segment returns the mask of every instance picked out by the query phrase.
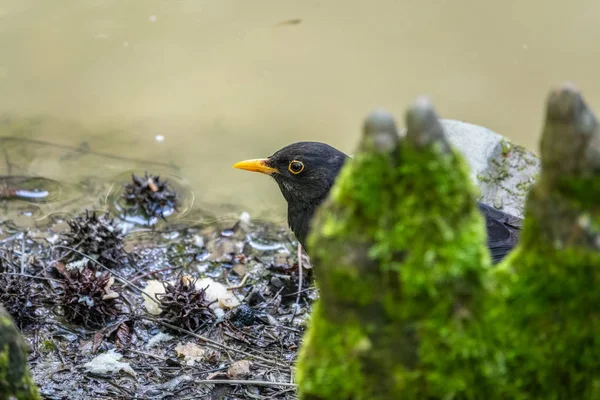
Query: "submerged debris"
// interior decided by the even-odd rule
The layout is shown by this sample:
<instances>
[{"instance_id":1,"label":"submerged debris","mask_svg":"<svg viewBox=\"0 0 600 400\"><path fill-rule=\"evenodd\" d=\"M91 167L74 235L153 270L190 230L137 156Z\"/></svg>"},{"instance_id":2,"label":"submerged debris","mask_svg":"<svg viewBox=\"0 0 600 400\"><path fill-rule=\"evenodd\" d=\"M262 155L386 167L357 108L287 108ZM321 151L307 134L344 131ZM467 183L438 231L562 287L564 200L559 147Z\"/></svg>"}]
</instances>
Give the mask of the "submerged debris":
<instances>
[{"instance_id":1,"label":"submerged debris","mask_svg":"<svg viewBox=\"0 0 600 400\"><path fill-rule=\"evenodd\" d=\"M72 322L79 323L88 328L101 328L120 313L120 291L119 287L113 287L114 279L108 272L101 273L93 268L86 267L81 271L77 270L67 271L63 264L58 264L57 270L64 278L62 285L62 293L59 297L58 303L62 308L64 317Z\"/></svg>"},{"instance_id":2,"label":"submerged debris","mask_svg":"<svg viewBox=\"0 0 600 400\"><path fill-rule=\"evenodd\" d=\"M216 317L210 305L215 302L207 301L206 294L206 288L196 288L197 278L192 278L188 276L180 276L174 284L167 282L163 282L165 292L155 294L162 310L161 319L167 323L194 331L208 322L214 321Z\"/></svg>"},{"instance_id":3,"label":"submerged debris","mask_svg":"<svg viewBox=\"0 0 600 400\"><path fill-rule=\"evenodd\" d=\"M85 215L79 216L67 222L71 230L64 234L64 246L71 248L64 251L66 262L80 262L85 257L78 253L82 253L93 258L98 262L110 268L120 265L125 259L123 235L120 229L116 224L114 220L109 217L109 213L98 216L95 212L91 213L87 210ZM78 251L70 250L74 249Z\"/></svg>"},{"instance_id":4,"label":"submerged debris","mask_svg":"<svg viewBox=\"0 0 600 400\"><path fill-rule=\"evenodd\" d=\"M176 211L179 204L179 195L172 189L167 180L161 181L159 176L154 176L146 172L143 177L139 177L132 173L132 182L124 185L124 191L121 196L127 206L126 213L136 215L141 213L148 219L160 218L164 219L175 211Z\"/></svg>"}]
</instances>

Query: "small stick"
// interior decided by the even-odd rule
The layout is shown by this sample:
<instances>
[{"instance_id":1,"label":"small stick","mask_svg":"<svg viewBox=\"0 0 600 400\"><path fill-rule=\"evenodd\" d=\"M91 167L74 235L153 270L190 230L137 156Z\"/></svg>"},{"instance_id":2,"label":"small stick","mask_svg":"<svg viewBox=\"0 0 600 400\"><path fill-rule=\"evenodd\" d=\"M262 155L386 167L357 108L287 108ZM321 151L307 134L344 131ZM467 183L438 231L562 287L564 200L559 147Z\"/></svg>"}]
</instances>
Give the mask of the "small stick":
<instances>
[{"instance_id":1,"label":"small stick","mask_svg":"<svg viewBox=\"0 0 600 400\"><path fill-rule=\"evenodd\" d=\"M163 357L153 354L141 351L140 350L128 349L127 351L142 355L155 358L161 360L161 361L165 361L168 359L164 357Z\"/></svg>"},{"instance_id":2,"label":"small stick","mask_svg":"<svg viewBox=\"0 0 600 400\"><path fill-rule=\"evenodd\" d=\"M269 387L273 386L292 387L294 388L298 385L291 383L275 382L256 380L240 380L216 379L214 380L195 380L194 383L205 384L221 384L242 385L265 386Z\"/></svg>"},{"instance_id":3,"label":"small stick","mask_svg":"<svg viewBox=\"0 0 600 400\"><path fill-rule=\"evenodd\" d=\"M241 281L238 285L228 287L227 290L233 290L241 288L244 286L247 279L249 275L249 274L246 273L243 277Z\"/></svg>"},{"instance_id":4,"label":"small stick","mask_svg":"<svg viewBox=\"0 0 600 400\"><path fill-rule=\"evenodd\" d=\"M294 307L293 314L290 320L290 324L292 324L298 312L300 299L301 298L303 278L302 253L302 247L300 243L298 243L298 278L299 276L298 283L298 288L297 295Z\"/></svg>"},{"instance_id":5,"label":"small stick","mask_svg":"<svg viewBox=\"0 0 600 400\"><path fill-rule=\"evenodd\" d=\"M299 272L298 293L295 305L297 310L299 306L300 299L302 291L303 277L302 255L302 246L299 242L298 245L298 260Z\"/></svg>"},{"instance_id":6,"label":"small stick","mask_svg":"<svg viewBox=\"0 0 600 400\"><path fill-rule=\"evenodd\" d=\"M164 268L158 270L150 271L140 275L138 275L130 279L129 282L133 283L134 282L142 278L153 275L159 273L174 269L179 268L179 266L172 266ZM125 283L124 287L128 285L126 284Z\"/></svg>"},{"instance_id":7,"label":"small stick","mask_svg":"<svg viewBox=\"0 0 600 400\"><path fill-rule=\"evenodd\" d=\"M22 235L21 250L21 274L24 274L25 272L25 234Z\"/></svg>"},{"instance_id":8,"label":"small stick","mask_svg":"<svg viewBox=\"0 0 600 400\"><path fill-rule=\"evenodd\" d=\"M52 278L37 276L25 274L17 273L0 272L0 275L8 275L24 277L43 280L57 282L62 282L61 280Z\"/></svg>"}]
</instances>

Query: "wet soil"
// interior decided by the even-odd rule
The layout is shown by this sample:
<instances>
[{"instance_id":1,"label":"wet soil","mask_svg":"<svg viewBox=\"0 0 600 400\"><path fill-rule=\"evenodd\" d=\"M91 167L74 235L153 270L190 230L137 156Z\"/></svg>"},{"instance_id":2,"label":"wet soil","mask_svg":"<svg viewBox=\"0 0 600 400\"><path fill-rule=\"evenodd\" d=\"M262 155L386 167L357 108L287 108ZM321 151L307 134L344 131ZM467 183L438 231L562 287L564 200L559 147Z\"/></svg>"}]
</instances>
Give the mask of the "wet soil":
<instances>
[{"instance_id":1,"label":"wet soil","mask_svg":"<svg viewBox=\"0 0 600 400\"><path fill-rule=\"evenodd\" d=\"M117 219L114 225L123 230L123 260L109 267L82 252L78 261L94 271L89 280L108 272L115 283L105 286L107 295L105 300L79 294L77 314L89 309L97 312L103 301L110 302L110 311L93 325L73 317L66 299L66 268L78 264L67 257L75 250L65 244L72 229L58 213L32 228L25 229L10 221L0 222L0 283L4 288L0 295L0 300L13 316L30 346L29 364L35 381L45 399L295 399L293 367L312 302L317 296L308 261L304 256L303 282L300 293L296 244L287 228L278 225L252 220L245 213L238 219L217 219L208 224L166 223L152 227L133 226ZM190 323L173 324L164 311L158 315L149 313L144 303L143 289L152 281L169 282L176 286L181 277L211 279L227 288L227 292L234 295L233 302L214 305ZM116 372L94 370L86 364L99 355L114 352L123 356L118 362L130 365ZM196 358L191 357L185 347L196 349Z\"/></svg>"}]
</instances>

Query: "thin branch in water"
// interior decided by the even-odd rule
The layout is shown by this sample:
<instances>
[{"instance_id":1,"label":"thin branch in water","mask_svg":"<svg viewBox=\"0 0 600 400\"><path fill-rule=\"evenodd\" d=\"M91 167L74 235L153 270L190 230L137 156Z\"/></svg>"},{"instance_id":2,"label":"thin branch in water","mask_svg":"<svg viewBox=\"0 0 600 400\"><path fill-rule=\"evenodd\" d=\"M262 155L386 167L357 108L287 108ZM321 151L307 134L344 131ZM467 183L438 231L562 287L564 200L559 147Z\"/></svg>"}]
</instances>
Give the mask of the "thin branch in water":
<instances>
[{"instance_id":1,"label":"thin branch in water","mask_svg":"<svg viewBox=\"0 0 600 400\"><path fill-rule=\"evenodd\" d=\"M41 145L69 150L83 154L89 154L101 157L118 160L127 161L138 163L163 166L172 169L179 170L179 167L170 163L158 162L159 161L146 160L115 155L113 154L93 151L86 147L82 146L76 147L67 145L63 145L46 141L31 139L7 136L0 137L0 142L7 142L11 141L28 143Z\"/></svg>"}]
</instances>

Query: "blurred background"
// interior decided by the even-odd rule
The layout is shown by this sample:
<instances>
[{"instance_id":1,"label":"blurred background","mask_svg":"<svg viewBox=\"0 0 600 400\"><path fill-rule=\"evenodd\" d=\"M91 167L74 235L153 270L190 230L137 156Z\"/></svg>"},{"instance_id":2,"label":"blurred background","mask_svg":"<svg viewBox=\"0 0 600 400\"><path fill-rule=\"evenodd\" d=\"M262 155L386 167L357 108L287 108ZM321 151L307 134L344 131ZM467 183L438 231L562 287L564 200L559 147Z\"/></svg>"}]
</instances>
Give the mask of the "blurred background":
<instances>
[{"instance_id":1,"label":"blurred background","mask_svg":"<svg viewBox=\"0 0 600 400\"><path fill-rule=\"evenodd\" d=\"M248 211L254 216L284 221L285 204L274 182L262 175L231 169L234 161L268 156L284 145L301 140L325 141L349 153L354 150L363 117L375 107L386 107L396 115L401 125L404 108L418 95L430 95L442 117L484 125L536 151L546 95L551 87L569 79L581 87L589 105L600 111L600 51L600 2L592 0L564 2L509 0L495 2L476 0L380 0L373 2L351 0L305 1L277 0L139 0L0 0L0 136L14 138L0 142L0 173L40 175L71 184L84 182L89 176L108 182L132 167L179 176L195 195L195 205L220 212Z\"/></svg>"}]
</instances>

